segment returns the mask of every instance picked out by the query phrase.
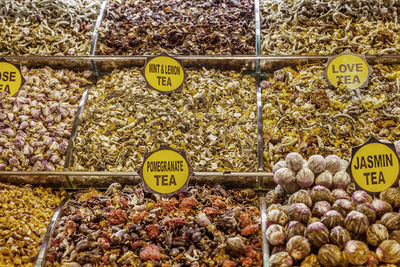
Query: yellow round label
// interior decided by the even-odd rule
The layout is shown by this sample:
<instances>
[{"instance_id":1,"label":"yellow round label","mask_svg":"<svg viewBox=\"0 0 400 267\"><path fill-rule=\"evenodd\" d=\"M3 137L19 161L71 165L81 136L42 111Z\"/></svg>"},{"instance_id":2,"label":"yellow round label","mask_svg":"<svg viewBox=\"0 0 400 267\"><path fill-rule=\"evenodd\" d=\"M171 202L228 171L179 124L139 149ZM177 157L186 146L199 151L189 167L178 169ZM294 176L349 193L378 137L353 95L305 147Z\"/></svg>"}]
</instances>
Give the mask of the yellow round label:
<instances>
[{"instance_id":1,"label":"yellow round label","mask_svg":"<svg viewBox=\"0 0 400 267\"><path fill-rule=\"evenodd\" d=\"M7 96L12 96L16 94L21 87L23 83L24 80L20 71L18 67L4 60L0 62L0 92L7 92Z\"/></svg>"},{"instance_id":2,"label":"yellow round label","mask_svg":"<svg viewBox=\"0 0 400 267\"><path fill-rule=\"evenodd\" d=\"M348 54L340 55L329 62L328 66L325 72L328 80L333 86L337 87L343 83L348 89L354 89L365 86L369 77L369 68L367 62L361 57L356 55Z\"/></svg>"},{"instance_id":3,"label":"yellow round label","mask_svg":"<svg viewBox=\"0 0 400 267\"><path fill-rule=\"evenodd\" d=\"M176 151L169 149L161 149L150 154L149 158L146 158L142 167L142 177L146 185L155 192L162 194L171 194L181 189L188 181L190 172L189 165L184 156Z\"/></svg>"},{"instance_id":4,"label":"yellow round label","mask_svg":"<svg viewBox=\"0 0 400 267\"><path fill-rule=\"evenodd\" d=\"M350 167L352 176L357 185L363 189L370 192L380 192L385 190L392 186L397 180L399 173L399 160L395 152L387 145L380 143L372 142L374 143L368 143L359 148L354 154L351 160Z\"/></svg>"},{"instance_id":5,"label":"yellow round label","mask_svg":"<svg viewBox=\"0 0 400 267\"><path fill-rule=\"evenodd\" d=\"M147 60L143 73L149 87L159 91L168 93L176 90L181 88L185 79L186 75L183 67L179 61L171 57L167 56L158 56Z\"/></svg>"},{"instance_id":6,"label":"yellow round label","mask_svg":"<svg viewBox=\"0 0 400 267\"><path fill-rule=\"evenodd\" d=\"M0 61L0 92L7 92L7 96L12 96L16 94L21 87L23 83L24 80L22 76L21 72L18 67L4 60L5 61Z\"/></svg>"}]
</instances>

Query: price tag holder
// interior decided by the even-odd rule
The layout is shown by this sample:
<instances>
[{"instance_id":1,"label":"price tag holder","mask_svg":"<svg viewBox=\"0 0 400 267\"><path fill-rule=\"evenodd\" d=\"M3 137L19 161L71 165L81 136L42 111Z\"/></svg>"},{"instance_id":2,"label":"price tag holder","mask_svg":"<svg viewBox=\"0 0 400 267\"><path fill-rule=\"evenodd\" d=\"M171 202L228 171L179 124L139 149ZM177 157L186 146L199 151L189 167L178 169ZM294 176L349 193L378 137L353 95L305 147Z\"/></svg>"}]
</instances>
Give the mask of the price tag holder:
<instances>
[{"instance_id":1,"label":"price tag holder","mask_svg":"<svg viewBox=\"0 0 400 267\"><path fill-rule=\"evenodd\" d=\"M141 73L144 77L146 81L148 88L153 89L161 93L168 94L174 92L181 91L185 80L187 78L187 74L185 70L181 61L167 55L160 55L160 56L147 57L144 68L141 69Z\"/></svg>"},{"instance_id":2,"label":"price tag holder","mask_svg":"<svg viewBox=\"0 0 400 267\"><path fill-rule=\"evenodd\" d=\"M145 154L143 163L138 172L143 182L144 186L148 191L166 196L171 195L186 188L188 184L190 176L193 174L193 169L190 165L187 159L186 154L184 151L175 150L166 146L162 146L158 150Z\"/></svg>"},{"instance_id":3,"label":"price tag holder","mask_svg":"<svg viewBox=\"0 0 400 267\"><path fill-rule=\"evenodd\" d=\"M342 84L346 86L346 88L353 89L362 88L368 85L369 78L372 71L366 60L365 56L361 55L357 55L345 52L337 56L330 58L328 61L327 67L325 70L324 75L328 82L337 88Z\"/></svg>"},{"instance_id":4,"label":"price tag holder","mask_svg":"<svg viewBox=\"0 0 400 267\"><path fill-rule=\"evenodd\" d=\"M18 65L13 64L4 59L0 59L0 93L5 91L6 93L7 91L7 96L12 96L16 94L23 85L25 82L25 80L21 72L20 66Z\"/></svg>"},{"instance_id":5,"label":"price tag holder","mask_svg":"<svg viewBox=\"0 0 400 267\"><path fill-rule=\"evenodd\" d=\"M370 138L366 143L360 146L352 148L352 154L349 166L348 166L347 171L352 178L353 181L357 187L365 190L371 193L378 193L383 191L394 185L397 182L400 170L399 159L396 153L394 144L390 143L384 143L379 141L374 138Z\"/></svg>"}]
</instances>

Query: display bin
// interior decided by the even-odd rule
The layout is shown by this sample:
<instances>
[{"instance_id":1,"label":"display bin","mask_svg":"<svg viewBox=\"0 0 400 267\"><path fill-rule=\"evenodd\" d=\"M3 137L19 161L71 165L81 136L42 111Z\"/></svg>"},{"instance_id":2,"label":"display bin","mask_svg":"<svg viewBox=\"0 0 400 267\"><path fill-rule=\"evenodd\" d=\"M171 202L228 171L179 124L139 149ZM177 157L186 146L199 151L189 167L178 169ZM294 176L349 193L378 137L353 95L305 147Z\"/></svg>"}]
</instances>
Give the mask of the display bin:
<instances>
[{"instance_id":1,"label":"display bin","mask_svg":"<svg viewBox=\"0 0 400 267\"><path fill-rule=\"evenodd\" d=\"M366 56L367 61L372 70L368 85L364 88L356 90L348 90L343 87L335 88L327 83L323 73L331 56L260 56L261 71L260 76L260 85L262 93L262 106L264 153L264 170L269 171L273 169L273 165L281 160L285 160L286 155L291 152L299 152L306 161L313 155L319 154L325 157L329 155L336 155L348 162L351 155L351 148L361 145L371 137L392 143L400 140L399 123L400 118L399 109L400 76L398 76L400 59L399 55ZM348 192L354 192L355 188L347 188ZM272 252L271 246L268 255ZM397 187L397 182L392 186ZM267 208L271 203L267 203Z\"/></svg>"},{"instance_id":2,"label":"display bin","mask_svg":"<svg viewBox=\"0 0 400 267\"><path fill-rule=\"evenodd\" d=\"M91 41L97 38L98 28L100 22L103 14L106 2L101 0L90 1L85 0L83 1L55 1L51 2L43 1L2 1L0 5L3 8L0 10L1 20L0 22L2 26L0 32L1 39L0 46L0 56L30 56L34 55L49 56L55 56L90 55L95 45Z\"/></svg>"},{"instance_id":3,"label":"display bin","mask_svg":"<svg viewBox=\"0 0 400 267\"><path fill-rule=\"evenodd\" d=\"M329 85L324 76L324 72L329 56L272 56L261 59L262 73L261 86L263 97L263 126L265 170L271 170L273 164L283 159L288 152L300 152L305 159L314 154L321 154L325 156L334 154L348 160L350 156L350 149L355 146L361 145L371 137L379 139L386 139L391 142L399 141L398 123L400 118L398 112L398 92L399 85L398 70L399 56L367 56L366 59L372 70L368 86L354 91L343 88L336 89Z\"/></svg>"},{"instance_id":4,"label":"display bin","mask_svg":"<svg viewBox=\"0 0 400 267\"><path fill-rule=\"evenodd\" d=\"M399 2L374 2L364 1L351 3L346 1L303 1L297 0L288 2L281 0L277 1L271 0L260 0L260 25L261 37L260 42L262 55L332 55L339 54L347 50L355 54L378 55L399 54L399 36L398 14Z\"/></svg>"},{"instance_id":5,"label":"display bin","mask_svg":"<svg viewBox=\"0 0 400 267\"><path fill-rule=\"evenodd\" d=\"M162 1L147 2L143 1L128 1L108 0L104 15L99 28L99 38L96 49L96 55L156 55L162 53L167 53L173 55L255 55L255 33L256 29L255 20L255 15L258 10L258 1L198 1L194 3L183 1L178 1L166 3Z\"/></svg>"},{"instance_id":6,"label":"display bin","mask_svg":"<svg viewBox=\"0 0 400 267\"><path fill-rule=\"evenodd\" d=\"M25 65L31 67L48 66L54 68L70 68L78 71L90 69L95 64L99 70L100 75L104 75L110 72L116 66L125 67L138 66L143 66L145 57L131 57L127 56L113 57L103 56L91 57L87 56L79 57L39 57L35 56L31 57L17 57L6 57L6 59L13 63ZM208 67L218 69L222 71L231 71L236 70L237 73L243 73L252 80L251 76L255 76L254 73L256 62L255 57L248 56L244 57L239 56L235 57L219 56L189 56L187 57L177 57L183 61L183 65L189 69ZM74 139L79 127L79 117L85 108L85 103L89 87L83 94L79 106L79 110L75 118L73 131L72 131L65 162L65 166L70 166L70 161L74 145ZM254 98L248 100L253 107L253 116L251 120L254 120L254 127L256 127L256 103L255 94L253 94ZM254 130L252 143L259 148L261 144L255 139L257 134L256 129ZM243 171L244 170L238 170L224 169L226 174L233 172ZM256 171L256 167L244 171ZM252 153L256 154L258 148L254 148ZM254 86L254 92L256 85L254 81L250 87ZM260 163L251 163L255 166L261 164ZM236 79L232 79L232 82L236 83ZM133 171L136 169L130 169L127 171ZM256 155L252 157L256 160ZM203 170L194 170L197 171L205 171ZM17 177L13 175L9 177ZM34 183L37 181L29 181Z\"/></svg>"},{"instance_id":7,"label":"display bin","mask_svg":"<svg viewBox=\"0 0 400 267\"><path fill-rule=\"evenodd\" d=\"M26 81L22 88L12 97L2 97L1 104L2 115L1 122L1 171L60 171L64 169L70 137L74 131L74 125L77 115L82 107L81 98L96 79L92 74L90 61L85 62L71 58L67 60L63 57L34 57L3 57L8 61L21 66L22 73ZM53 178L43 180L30 177L22 178L25 183L55 185L60 181L66 180L63 176L53 176ZM9 176L5 178L11 183L13 179L22 179L15 177Z\"/></svg>"},{"instance_id":8,"label":"display bin","mask_svg":"<svg viewBox=\"0 0 400 267\"><path fill-rule=\"evenodd\" d=\"M97 83L100 88L92 88L89 93L90 97L85 105L85 108L80 118L82 121L85 116L89 119L94 116L90 112L95 112L103 105L92 96L96 95L110 94L115 86L120 96L124 98L129 98L129 102L132 106L121 107L121 112L125 112L127 117L133 119L128 123L124 121L124 125L118 127L132 131L132 137L127 136L121 137L127 133L118 132L120 138L129 138L132 140L136 134L141 143L136 142L139 150L135 151L130 148L128 149L129 159L134 158L134 162L122 162L122 164L111 163L107 166L97 165L89 168L81 163L77 164L75 162L79 160L78 154L88 148L89 153L84 152L85 156L93 156L89 154L98 152L97 148L91 150L84 145L84 142L93 142L89 140L84 135L88 129L101 129L103 130L109 126L93 127L87 121L84 127L80 122L83 133L82 139L79 134L79 126L77 129L77 138L74 142L74 147L71 151L71 157L70 168L74 171L130 171L137 170L140 165L140 160L144 152L149 152L162 144L166 145L170 145L174 148L180 148L183 142L189 146L191 142L179 137L185 129L179 129L175 124L180 123L180 127L188 121L193 120L193 128L199 127L203 133L197 132L194 142L215 142L215 139L206 141L203 134L211 138L216 138L217 132L212 132L222 128L229 129L229 124L237 125L233 127L242 127L246 131L250 131L247 135L252 135L250 142L258 147L262 144L257 144L257 128L256 83L253 77L256 63L254 57L197 56L187 56L178 57L183 63L189 75L187 84L193 89L188 90L185 85L183 89L183 97L184 101L194 102L190 105L193 110L187 110L193 118L184 118L186 110L185 103L181 108L182 112L177 113L178 107L169 100L172 96L173 101L177 102L180 98L179 93L171 96L162 96L152 91L145 88L144 81L138 71L138 67L143 67L145 57L138 57L120 56L118 57L100 56L94 58L93 62L97 67L100 77ZM145 103L157 103L159 97L161 100L160 105L166 106L167 110L171 110L172 114L172 119L167 119L169 129L169 133L178 132L178 137L176 141L169 136L164 136L162 140L157 140L158 144L153 149L145 148L142 143L144 139L156 135L147 130L154 122L146 119L148 112L145 108ZM211 164L205 167L195 166L203 159L194 159L196 155L188 149L184 149L188 154L189 160L194 167L195 172L224 172L229 175L232 172L253 172L257 171L257 150L250 145L249 150L235 149L235 155L251 157L254 161L250 167L247 166L243 167L224 165L211 167ZM248 118L238 123L234 122L235 116L239 112L246 112L249 110ZM220 105L218 113L224 113L224 126L219 121L223 119L217 114L214 116L211 112L219 105ZM246 110L240 108L241 104L236 97L247 102L248 108ZM226 153L227 149L222 148L228 146L229 138L226 144L222 143L216 146L221 146L220 153ZM96 145L107 154L107 149L101 144L103 140L99 140ZM163 127L160 118L152 116L158 127ZM237 90L236 86L246 88L241 92L229 93L229 90ZM207 73L204 79L208 79L209 85L205 84L200 71ZM134 119L131 114L138 114L142 116L142 121ZM236 136L230 139L234 145L240 145ZM162 113L164 117L169 117L169 113L161 109L157 111ZM199 88L196 81L191 81L191 74L193 72L200 86ZM207 130L201 128L206 128L213 123L216 125L215 129ZM209 123L205 120L202 123L203 115L206 120L208 115L213 117ZM187 129L190 133L189 138L198 130ZM109 76L111 72L115 77L116 80L111 82ZM90 98L92 98L96 109L91 108ZM218 94L227 99L227 100L222 99L220 104L218 98ZM123 70L125 68L132 68L130 69L125 69L123 76L119 70ZM109 101L106 96L99 101ZM214 73L218 73L218 78L213 78ZM134 99L139 97L141 100L136 103ZM101 120L105 120L109 116L112 112L107 115ZM124 80L130 80L130 84L126 84ZM136 127L132 128L131 125L138 123ZM242 77L246 77L246 81L242 82ZM212 97L214 102L215 106L211 105ZM109 89L104 93L104 86ZM225 114L228 109L232 114ZM128 111L127 108L133 108L133 111ZM125 83L123 88L119 84ZM198 91L195 96L193 90ZM217 135L224 138L224 134ZM242 93L246 94L243 96L238 96ZM201 96L203 91L206 96ZM131 88L126 92L125 88ZM86 115L85 110L89 110ZM162 131L162 136L166 133ZM112 137L108 133L108 138ZM118 146L118 142L113 146ZM221 89L226 90L224 93ZM247 90L255 90L250 92ZM232 107L228 106L232 103ZM114 131L118 131L117 127ZM111 161L116 160L115 157ZM98 158L102 157L97 155Z\"/></svg>"},{"instance_id":9,"label":"display bin","mask_svg":"<svg viewBox=\"0 0 400 267\"><path fill-rule=\"evenodd\" d=\"M66 222L66 219L61 220L61 218L67 214L71 215L70 208L73 207L78 208L76 200L72 206L68 207L68 204L71 199L79 199L75 196L79 196L83 199L86 193L87 198L92 194L94 189L90 189L89 191L85 190L74 190L70 192L69 196L64 199L54 214L45 236L36 262L36 266L53 266L49 260L53 256L49 256L49 251L52 251L52 246L54 249L54 244L57 244L56 234L58 237L61 231L56 229L58 228L62 229ZM262 192L261 192L252 197L247 197L249 201L245 201L248 203L237 206L243 208L242 213L246 213L251 211L253 206L249 203L251 198L251 202L255 201L259 204L256 206L256 214L252 220L255 224L260 225L258 232L258 234L254 233L249 236L243 234L242 238L246 239L246 245L250 239L261 241L255 248L252 243L253 248L260 253L257 257L257 260L261 260L263 266L268 266L268 245L265 239L265 235L264 234L266 225L265 221L266 217L265 212L266 208L264 196ZM213 179L214 182L217 182L217 186L213 185L208 181L197 182L195 179L191 179L190 186L196 186L197 190L203 190L207 187L213 188L215 195L221 188L218 182L221 179ZM240 191L246 194L250 192L246 185L242 186L235 184L230 186L226 186L226 190L235 190L236 193L231 193L236 195L243 194L238 192ZM216 224L219 218L221 218L224 214L224 213L213 216L212 225ZM153 195L151 198L159 201L156 203L167 201L168 198L161 198L158 196ZM108 226L101 224L102 231L109 231L105 229L113 225L108 224ZM162 253L167 253L163 250L169 248L159 242L159 246L163 248ZM183 217L197 216L192 214L192 209ZM168 221L168 216L162 220L157 220L157 223L164 224L166 218ZM135 258L138 258L140 249L134 252ZM100 189L97 193L99 192L105 196L109 190L105 193ZM172 218L176 218L183 215L172 215ZM147 237L145 237L146 242L153 242ZM149 197L150 195L146 193L146 201L150 199ZM234 204L233 198L228 203ZM253 266L261 266L253 262ZM253 184L252 188L256 184L255 180ZM194 208L195 211L198 212L198 208ZM162 239L161 237L160 242L165 242ZM129 220L133 219L129 215ZM105 215L103 219L107 220ZM123 225L128 223L123 223L119 226ZM119 260L121 255L117 256ZM228 236L232 237L232 233ZM122 196L120 192L118 195ZM238 221L242 220L237 218ZM196 250L200 251L197 247ZM201 203L200 206L204 206Z\"/></svg>"}]
</instances>

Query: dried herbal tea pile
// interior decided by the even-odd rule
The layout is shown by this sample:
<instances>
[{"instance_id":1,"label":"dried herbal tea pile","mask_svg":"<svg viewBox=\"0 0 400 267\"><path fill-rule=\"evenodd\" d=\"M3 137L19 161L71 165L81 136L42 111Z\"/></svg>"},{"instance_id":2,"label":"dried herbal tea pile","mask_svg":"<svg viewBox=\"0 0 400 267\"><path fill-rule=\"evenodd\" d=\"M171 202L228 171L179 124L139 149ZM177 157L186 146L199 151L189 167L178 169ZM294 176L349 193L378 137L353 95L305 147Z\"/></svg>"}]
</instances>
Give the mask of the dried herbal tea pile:
<instances>
[{"instance_id":1,"label":"dried herbal tea pile","mask_svg":"<svg viewBox=\"0 0 400 267\"><path fill-rule=\"evenodd\" d=\"M258 207L258 198L253 190L226 190L220 186L211 187L189 186L187 193L180 192L166 199L159 199L155 195L146 193L139 187L124 187L115 183L104 193L92 190L79 194L67 204L64 213L56 227L47 256L50 266L79 266L104 264L114 266L132 265L137 266L262 266L261 247L260 213Z\"/></svg>"},{"instance_id":2,"label":"dried herbal tea pile","mask_svg":"<svg viewBox=\"0 0 400 267\"><path fill-rule=\"evenodd\" d=\"M34 266L42 241L54 212L65 194L65 192L54 191L48 188L26 186L22 187L0 183L0 266Z\"/></svg>"},{"instance_id":3,"label":"dried herbal tea pile","mask_svg":"<svg viewBox=\"0 0 400 267\"><path fill-rule=\"evenodd\" d=\"M191 54L195 55L216 54L232 55L255 54L255 46L254 5L254 0L202 0L192 1L180 0L168 1L160 0L144 1L129 1L113 0L109 5L100 33L99 46L100 53L108 55L119 54L159 54L163 52L176 55L182 54L186 55Z\"/></svg>"},{"instance_id":4,"label":"dried herbal tea pile","mask_svg":"<svg viewBox=\"0 0 400 267\"><path fill-rule=\"evenodd\" d=\"M73 122L81 96L86 86L91 83L86 79L91 75L91 72L76 73L69 70L55 70L48 67L44 68L30 68L22 67L22 74L27 81L13 97L6 96L6 92L0 93L0 170L24 171L29 170L45 171L63 170L65 156Z\"/></svg>"},{"instance_id":5,"label":"dried herbal tea pile","mask_svg":"<svg viewBox=\"0 0 400 267\"><path fill-rule=\"evenodd\" d=\"M101 4L101 0L80 0L66 1L58 0L52 1L28 0L16 1L0 0L0 55L85 55L89 53L92 38L92 34Z\"/></svg>"},{"instance_id":6,"label":"dried herbal tea pile","mask_svg":"<svg viewBox=\"0 0 400 267\"><path fill-rule=\"evenodd\" d=\"M177 93L167 96L146 88L144 79L137 68L115 70L97 83L96 87L91 89L85 109L82 115L73 155L73 169L98 171L105 170L119 171L128 170L137 170L142 162L144 153L153 151L163 144L186 151L190 164L198 171L220 171L225 170L246 171L255 170L256 158L255 81L253 77L232 72L223 72L215 70L188 70L188 77L182 93Z\"/></svg>"},{"instance_id":7,"label":"dried herbal tea pile","mask_svg":"<svg viewBox=\"0 0 400 267\"><path fill-rule=\"evenodd\" d=\"M353 53L364 54L400 54L400 26L399 22L400 2L395 0L383 1L370 0L350 1L314 0L308 1L260 0L260 6L262 13L261 19L262 49L262 54L282 54L287 55L304 54L323 55L338 54L348 49Z\"/></svg>"},{"instance_id":8,"label":"dried herbal tea pile","mask_svg":"<svg viewBox=\"0 0 400 267\"><path fill-rule=\"evenodd\" d=\"M324 66L314 65L303 65L295 68L289 67L277 71L261 83L263 91L263 124L265 148L264 157L269 165L282 159L290 152L298 152L306 157L316 154L326 155L335 154L347 160L350 156L351 147L361 145L372 136L393 142L400 139L400 65L374 65L367 89L349 90L344 87L336 89L328 84L323 77Z\"/></svg>"}]
</instances>

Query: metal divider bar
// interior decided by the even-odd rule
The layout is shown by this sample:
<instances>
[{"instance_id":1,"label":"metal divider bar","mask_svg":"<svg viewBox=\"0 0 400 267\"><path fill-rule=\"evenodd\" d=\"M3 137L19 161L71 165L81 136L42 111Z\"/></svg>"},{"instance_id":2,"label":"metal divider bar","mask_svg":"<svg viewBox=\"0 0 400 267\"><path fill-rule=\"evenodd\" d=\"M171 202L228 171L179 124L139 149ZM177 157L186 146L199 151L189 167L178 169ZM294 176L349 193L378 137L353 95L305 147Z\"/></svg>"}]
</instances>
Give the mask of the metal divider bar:
<instances>
[{"instance_id":1,"label":"metal divider bar","mask_svg":"<svg viewBox=\"0 0 400 267\"><path fill-rule=\"evenodd\" d=\"M79 118L83 111L84 106L86 102L88 93L90 86L87 86L85 90L82 95L76 115L74 121L72 130L67 149L66 157L64 166L65 170L69 171L70 169L73 151L76 137L79 125ZM73 188L73 184L68 175L65 176L67 184L69 188Z\"/></svg>"},{"instance_id":2,"label":"metal divider bar","mask_svg":"<svg viewBox=\"0 0 400 267\"><path fill-rule=\"evenodd\" d=\"M258 72L256 75L257 98L257 158L258 162L257 171L262 172L264 171L263 166L263 151L264 147L263 136L263 130L262 109L262 91L260 85L260 75ZM259 181L259 187L263 186L262 185L262 178L260 178ZM258 61L257 59L258 63L259 65L259 59Z\"/></svg>"},{"instance_id":3,"label":"metal divider bar","mask_svg":"<svg viewBox=\"0 0 400 267\"><path fill-rule=\"evenodd\" d=\"M54 214L48 227L44 238L41 246L35 266L38 267L44 266L46 259L45 259L49 245L50 240L54 232L54 228L59 219L61 215L61 213L65 205L68 201L70 197L71 196L68 196L63 199L60 204L57 208Z\"/></svg>"},{"instance_id":4,"label":"metal divider bar","mask_svg":"<svg viewBox=\"0 0 400 267\"><path fill-rule=\"evenodd\" d=\"M107 5L107 0L104 0L102 3L100 10L99 16L98 16L94 30L93 35L90 51L90 55L93 56L96 54L96 50L98 37L98 29L100 26L104 16L104 12ZM91 60L92 70L96 77L99 77L98 72L96 64L93 60Z\"/></svg>"},{"instance_id":5,"label":"metal divider bar","mask_svg":"<svg viewBox=\"0 0 400 267\"><path fill-rule=\"evenodd\" d=\"M260 5L259 0L255 0L255 29L256 37L255 35L256 41L256 55L259 56L261 55L261 41L260 37L261 33L260 24ZM256 72L257 72L261 71L259 69L257 70L256 68Z\"/></svg>"},{"instance_id":6,"label":"metal divider bar","mask_svg":"<svg viewBox=\"0 0 400 267\"><path fill-rule=\"evenodd\" d=\"M261 220L262 240L263 260L263 266L265 267L269 267L269 245L265 235L266 231L266 222L267 218L266 209L266 203L265 196L261 196L260 199L260 208Z\"/></svg>"},{"instance_id":7,"label":"metal divider bar","mask_svg":"<svg viewBox=\"0 0 400 267\"><path fill-rule=\"evenodd\" d=\"M263 141L263 134L262 111L262 93L260 85L260 81L261 63L258 57L256 60L256 87L257 121L257 160L258 162L257 171L263 172L263 150L264 146ZM256 37L255 35L256 41L256 53L257 57L261 56L260 25L260 4L259 0L255 0L255 27ZM258 187L261 188L263 183L262 176L258 180Z\"/></svg>"},{"instance_id":8,"label":"metal divider bar","mask_svg":"<svg viewBox=\"0 0 400 267\"><path fill-rule=\"evenodd\" d=\"M20 171L16 172L12 171L0 171L0 176L104 176L127 177L139 177L138 173L134 171L121 172L105 171ZM273 177L273 174L269 172L194 172L192 176L197 177Z\"/></svg>"},{"instance_id":9,"label":"metal divider bar","mask_svg":"<svg viewBox=\"0 0 400 267\"><path fill-rule=\"evenodd\" d=\"M261 40L260 35L261 35L260 12L260 0L255 0L255 16L256 26L256 53L257 57L256 62L256 73L257 107L257 136L258 140L257 145L257 154L258 166L257 170L261 173L263 172L263 163L264 159L263 152L264 147L263 136L262 104L262 90L260 84L261 66L261 62L260 58L261 54ZM268 242L265 235L266 231L266 218L267 220L266 211L266 205L265 196L261 196L260 199L261 228L262 240L263 262L263 267L269 267L269 247ZM258 187L261 188L263 183L263 178L261 175L258 179ZM270 178L272 175L270 173Z\"/></svg>"},{"instance_id":10,"label":"metal divider bar","mask_svg":"<svg viewBox=\"0 0 400 267\"><path fill-rule=\"evenodd\" d=\"M69 171L71 166L71 160L75 142L76 137L79 125L79 116L82 114L84 106L86 102L88 93L90 88L88 85L82 95L76 115L74 121L70 139L69 140L64 167L65 170ZM90 57L95 55L98 37L98 28L100 27L104 14L105 9L107 4L107 0L104 0L101 5L99 15L97 18L93 34L90 50ZM97 67L95 62L92 58L90 61L92 68L92 70L96 77L98 77ZM66 181L69 188L75 188L69 176L65 175Z\"/></svg>"}]
</instances>

